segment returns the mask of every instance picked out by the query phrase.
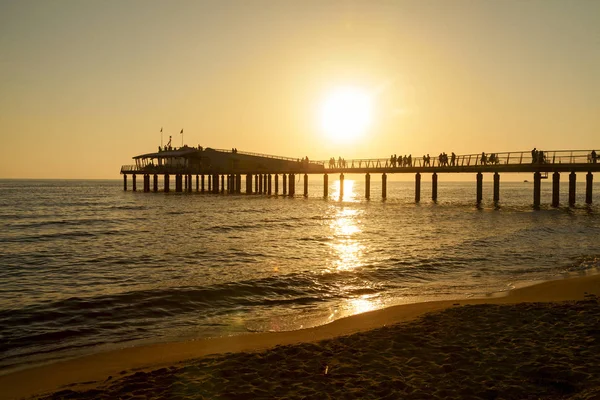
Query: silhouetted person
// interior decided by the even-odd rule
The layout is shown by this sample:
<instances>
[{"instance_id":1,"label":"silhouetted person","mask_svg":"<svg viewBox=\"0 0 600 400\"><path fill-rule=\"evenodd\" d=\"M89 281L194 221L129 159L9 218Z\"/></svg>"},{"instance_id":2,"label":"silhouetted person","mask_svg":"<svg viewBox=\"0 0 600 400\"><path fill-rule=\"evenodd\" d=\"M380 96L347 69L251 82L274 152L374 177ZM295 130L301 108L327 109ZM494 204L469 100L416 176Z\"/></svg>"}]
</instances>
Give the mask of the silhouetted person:
<instances>
[{"instance_id":1,"label":"silhouetted person","mask_svg":"<svg viewBox=\"0 0 600 400\"><path fill-rule=\"evenodd\" d=\"M592 150L591 155L591 159L593 164L597 163L597 154L595 150Z\"/></svg>"},{"instance_id":2,"label":"silhouetted person","mask_svg":"<svg viewBox=\"0 0 600 400\"><path fill-rule=\"evenodd\" d=\"M537 149L535 148L531 151L532 163L537 163Z\"/></svg>"},{"instance_id":3,"label":"silhouetted person","mask_svg":"<svg viewBox=\"0 0 600 400\"><path fill-rule=\"evenodd\" d=\"M487 157L485 153L486 152L482 152L481 157L481 163L482 165L486 165L487 163Z\"/></svg>"},{"instance_id":4,"label":"silhouetted person","mask_svg":"<svg viewBox=\"0 0 600 400\"><path fill-rule=\"evenodd\" d=\"M454 152L452 152L451 157L451 165L454 166L455 166L456 162L456 156Z\"/></svg>"}]
</instances>

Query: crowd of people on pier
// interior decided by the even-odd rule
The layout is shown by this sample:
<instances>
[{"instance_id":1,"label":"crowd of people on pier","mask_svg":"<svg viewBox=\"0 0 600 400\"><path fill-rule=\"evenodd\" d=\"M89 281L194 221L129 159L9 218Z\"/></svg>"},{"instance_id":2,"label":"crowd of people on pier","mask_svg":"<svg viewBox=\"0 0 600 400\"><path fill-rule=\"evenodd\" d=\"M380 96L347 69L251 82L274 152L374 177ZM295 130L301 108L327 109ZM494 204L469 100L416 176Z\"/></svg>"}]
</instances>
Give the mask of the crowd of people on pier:
<instances>
[{"instance_id":1,"label":"crowd of people on pier","mask_svg":"<svg viewBox=\"0 0 600 400\"><path fill-rule=\"evenodd\" d=\"M546 156L543 151L539 150L536 149L538 148L534 148L531 152L532 162L534 164L543 164L547 162Z\"/></svg>"},{"instance_id":2,"label":"crowd of people on pier","mask_svg":"<svg viewBox=\"0 0 600 400\"><path fill-rule=\"evenodd\" d=\"M500 160L496 153L491 153L487 156L485 152L482 152L480 159L480 163L483 165L492 165L499 164Z\"/></svg>"},{"instance_id":3,"label":"crowd of people on pier","mask_svg":"<svg viewBox=\"0 0 600 400\"><path fill-rule=\"evenodd\" d=\"M336 161L335 157L331 157L329 160L329 168L346 168L347 166L346 160L340 157L339 157L337 161Z\"/></svg>"}]
</instances>

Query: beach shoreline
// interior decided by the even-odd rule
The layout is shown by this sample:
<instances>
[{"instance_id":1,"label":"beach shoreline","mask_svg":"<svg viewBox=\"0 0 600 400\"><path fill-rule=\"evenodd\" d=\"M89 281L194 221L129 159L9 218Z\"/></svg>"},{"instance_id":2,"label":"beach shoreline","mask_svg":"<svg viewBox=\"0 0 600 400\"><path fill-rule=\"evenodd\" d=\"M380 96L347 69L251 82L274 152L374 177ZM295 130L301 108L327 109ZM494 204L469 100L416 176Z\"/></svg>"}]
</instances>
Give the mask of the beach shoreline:
<instances>
[{"instance_id":1,"label":"beach shoreline","mask_svg":"<svg viewBox=\"0 0 600 400\"><path fill-rule=\"evenodd\" d=\"M572 277L544 282L511 290L504 296L492 296L485 298L437 301L394 306L340 319L325 325L295 331L283 332L254 333L228 337L202 339L185 342L160 343L105 352L22 370L0 376L0 399L10 399L37 396L68 388L70 390L84 390L135 372L150 371L217 354L264 351L275 347L317 342L372 330L414 320L426 314L459 306L488 304L493 305L505 305L525 303L576 301L580 301L591 295L600 296L600 274L593 274L585 276Z\"/></svg>"}]
</instances>

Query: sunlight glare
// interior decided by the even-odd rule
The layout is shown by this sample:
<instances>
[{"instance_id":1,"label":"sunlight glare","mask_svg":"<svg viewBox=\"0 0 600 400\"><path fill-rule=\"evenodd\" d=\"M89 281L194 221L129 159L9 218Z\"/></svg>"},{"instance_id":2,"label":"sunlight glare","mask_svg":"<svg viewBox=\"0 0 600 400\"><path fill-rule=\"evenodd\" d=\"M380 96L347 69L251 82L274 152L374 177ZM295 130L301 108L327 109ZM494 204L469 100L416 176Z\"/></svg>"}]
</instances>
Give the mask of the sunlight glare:
<instances>
[{"instance_id":1,"label":"sunlight glare","mask_svg":"<svg viewBox=\"0 0 600 400\"><path fill-rule=\"evenodd\" d=\"M331 139L337 142L344 142L353 140L364 134L371 124L372 116L372 100L370 95L366 91L359 88L351 87L342 87L333 91L326 97L321 106L320 111L320 117L321 127L325 134Z\"/></svg>"}]
</instances>

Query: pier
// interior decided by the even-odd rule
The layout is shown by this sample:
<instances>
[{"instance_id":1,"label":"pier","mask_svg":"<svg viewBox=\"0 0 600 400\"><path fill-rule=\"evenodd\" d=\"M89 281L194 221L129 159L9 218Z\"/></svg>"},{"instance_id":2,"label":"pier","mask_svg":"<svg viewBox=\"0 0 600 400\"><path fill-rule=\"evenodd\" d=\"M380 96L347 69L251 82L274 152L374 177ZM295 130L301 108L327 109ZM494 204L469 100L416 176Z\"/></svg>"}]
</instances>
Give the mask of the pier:
<instances>
[{"instance_id":1,"label":"pier","mask_svg":"<svg viewBox=\"0 0 600 400\"><path fill-rule=\"evenodd\" d=\"M483 197L483 173L493 174L493 197L495 204L500 201L500 175L508 173L531 173L533 181L533 207L541 206L541 179L552 179L552 206L558 208L561 174L568 174L569 189L568 206L575 206L577 173L585 173L585 203L592 204L593 173L600 171L600 160L594 150L573 150L545 151L538 154L531 151L454 155L450 158L439 157L372 159L364 159L317 161L230 150L183 146L177 149L165 148L158 151L133 157L135 164L121 166L124 190L128 190L128 175L131 175L131 190L137 191L137 176L142 175L143 192L159 192L158 177L163 176L163 193L171 192L171 176L175 176L175 192L184 192L281 195L296 196L296 175L302 175L302 196L308 196L309 176L321 175L323 180L323 196L328 197L329 175L340 176L340 198L343 198L344 174L365 174L365 199L371 199L371 179L377 174L381 175L381 199L387 199L387 174L413 174L415 178L414 198L416 203L421 201L421 177L425 174L431 174L431 195L433 202L438 200L438 175L450 173L474 174L476 178L475 201L480 205ZM245 187L242 193L242 177L245 177Z\"/></svg>"}]
</instances>

